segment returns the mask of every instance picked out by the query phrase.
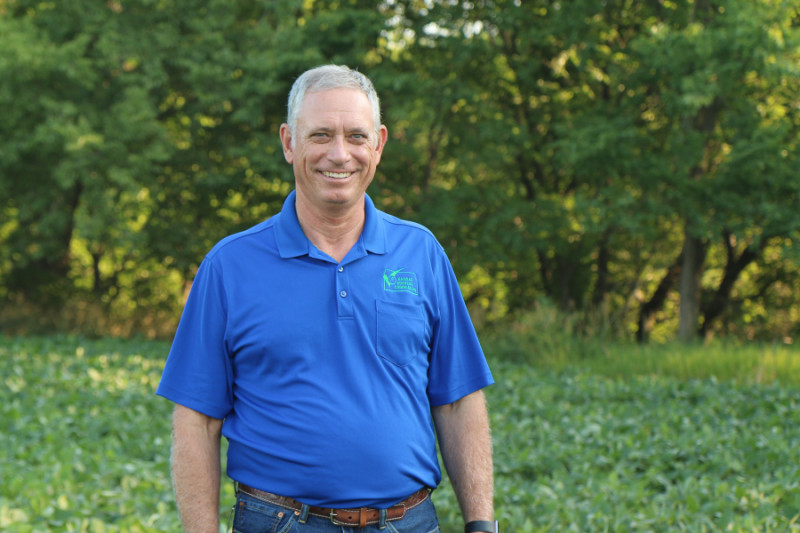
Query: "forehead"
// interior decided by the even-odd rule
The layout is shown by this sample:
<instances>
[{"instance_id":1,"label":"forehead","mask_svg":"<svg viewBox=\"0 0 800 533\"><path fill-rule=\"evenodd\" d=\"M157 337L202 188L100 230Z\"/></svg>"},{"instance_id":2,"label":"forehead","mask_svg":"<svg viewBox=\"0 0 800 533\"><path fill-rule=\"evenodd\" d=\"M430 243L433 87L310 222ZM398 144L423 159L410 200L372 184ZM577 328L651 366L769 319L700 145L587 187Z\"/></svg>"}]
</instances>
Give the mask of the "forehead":
<instances>
[{"instance_id":1,"label":"forehead","mask_svg":"<svg viewBox=\"0 0 800 533\"><path fill-rule=\"evenodd\" d=\"M332 127L344 126L349 127L374 128L371 105L366 95L361 90L345 88L338 88L307 93L304 99L298 118L299 122L311 127L317 126Z\"/></svg>"}]
</instances>

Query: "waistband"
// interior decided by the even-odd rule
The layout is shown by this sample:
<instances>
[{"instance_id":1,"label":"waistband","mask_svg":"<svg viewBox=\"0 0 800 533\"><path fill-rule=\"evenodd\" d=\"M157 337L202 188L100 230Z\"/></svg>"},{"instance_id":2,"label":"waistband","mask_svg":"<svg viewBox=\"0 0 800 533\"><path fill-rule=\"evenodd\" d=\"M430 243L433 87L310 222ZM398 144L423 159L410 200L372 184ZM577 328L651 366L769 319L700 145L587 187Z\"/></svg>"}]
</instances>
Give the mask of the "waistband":
<instances>
[{"instance_id":1,"label":"waistband","mask_svg":"<svg viewBox=\"0 0 800 533\"><path fill-rule=\"evenodd\" d=\"M321 518L328 519L335 525L354 527L364 527L381 523L381 515L384 510L366 507L354 509L340 509L309 506L291 498L259 490L240 483L238 483L238 491L259 500L269 503L294 511L300 516L306 506L308 514ZM427 500L430 494L430 489L424 487L404 500L390 507L385 510L385 521L394 521L402 519L407 512Z\"/></svg>"}]
</instances>

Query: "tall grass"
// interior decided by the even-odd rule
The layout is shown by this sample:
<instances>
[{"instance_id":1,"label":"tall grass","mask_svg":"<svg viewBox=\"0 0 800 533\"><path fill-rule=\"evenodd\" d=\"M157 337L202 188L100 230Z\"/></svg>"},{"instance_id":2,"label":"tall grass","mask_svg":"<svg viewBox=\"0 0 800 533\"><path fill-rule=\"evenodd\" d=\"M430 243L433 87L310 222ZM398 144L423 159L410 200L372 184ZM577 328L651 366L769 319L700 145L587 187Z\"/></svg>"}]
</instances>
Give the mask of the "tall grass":
<instances>
[{"instance_id":1,"label":"tall grass","mask_svg":"<svg viewBox=\"0 0 800 533\"><path fill-rule=\"evenodd\" d=\"M585 367L594 373L623 378L646 375L687 379L714 379L739 383L796 385L800 384L800 351L797 347L784 345L740 344L719 341L710 343L692 344L673 343L654 345L627 345L619 344L605 347L604 355L584 361Z\"/></svg>"},{"instance_id":2,"label":"tall grass","mask_svg":"<svg viewBox=\"0 0 800 533\"><path fill-rule=\"evenodd\" d=\"M647 376L670 377L680 379L712 379L747 384L769 384L800 385L800 346L782 343L742 342L727 339L690 343L675 342L642 344L594 335L587 335L577 317L564 313L545 303L539 303L533 311L524 315L503 332L484 337L484 349L493 359L553 370L573 369L616 378Z\"/></svg>"}]
</instances>

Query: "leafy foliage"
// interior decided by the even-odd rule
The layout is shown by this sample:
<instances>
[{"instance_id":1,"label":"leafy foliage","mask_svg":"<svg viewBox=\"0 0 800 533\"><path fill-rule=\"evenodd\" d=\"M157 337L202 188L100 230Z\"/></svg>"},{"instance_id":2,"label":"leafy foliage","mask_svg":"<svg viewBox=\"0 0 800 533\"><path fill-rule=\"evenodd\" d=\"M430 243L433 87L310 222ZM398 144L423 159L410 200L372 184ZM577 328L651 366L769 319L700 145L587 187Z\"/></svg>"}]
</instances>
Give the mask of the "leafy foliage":
<instances>
[{"instance_id":1,"label":"leafy foliage","mask_svg":"<svg viewBox=\"0 0 800 533\"><path fill-rule=\"evenodd\" d=\"M680 381L654 377L614 380L585 374L521 371L519 367L500 367L503 379L491 394L496 439L497 489L507 527L514 531L648 531L659 530L714 531L797 531L800 490L796 482L798 458L796 419L797 391L774 386L736 386L711 380Z\"/></svg>"},{"instance_id":2,"label":"leafy foliage","mask_svg":"<svg viewBox=\"0 0 800 533\"><path fill-rule=\"evenodd\" d=\"M4 364L2 395L3 462L0 471L3 480L0 501L0 529L7 531L167 531L179 529L172 501L169 474L170 408L152 395L160 374L163 345L113 342L82 343L74 339L58 338L37 338L31 340L3 339L0 351Z\"/></svg>"},{"instance_id":3,"label":"leafy foliage","mask_svg":"<svg viewBox=\"0 0 800 533\"><path fill-rule=\"evenodd\" d=\"M800 392L796 385L736 384L711 378L663 378L652 375L617 379L585 372L578 361L572 369L556 371L517 363L493 362L497 384L487 389L495 447L497 512L505 530L523 533L546 531L798 531L800 502ZM168 347L163 342L106 340L90 341L70 337L0 338L0 358L5 362L0 392L0 427L4 460L0 464L0 530L11 532L158 532L180 530L169 479L170 403L153 395ZM462 526L452 488L445 482L434 494L444 531L458 531ZM224 525L232 500L232 484L226 483L220 511Z\"/></svg>"},{"instance_id":4,"label":"leafy foliage","mask_svg":"<svg viewBox=\"0 0 800 533\"><path fill-rule=\"evenodd\" d=\"M381 96L390 139L371 192L380 207L430 226L447 249L460 277L471 277L463 292L474 313L490 327L527 310L543 295L564 310L607 314L618 335L660 339L685 330L690 336L724 334L747 338L797 337L797 321L770 318L797 316L799 271L796 260L800 233L798 160L800 71L799 0L671 1L667 2L510 0L471 2L280 0L274 2L181 0L116 2L10 0L0 3L0 106L0 297L10 304L0 311L0 323L11 329L15 307L35 306L44 330L46 309L63 309L62 316L108 316L118 331L165 336L177 320L184 291L204 253L220 238L272 215L292 186L291 172L283 159L277 135L291 82L306 68L328 62L348 64L371 75ZM109 331L105 324L76 324L75 329Z\"/></svg>"}]
</instances>

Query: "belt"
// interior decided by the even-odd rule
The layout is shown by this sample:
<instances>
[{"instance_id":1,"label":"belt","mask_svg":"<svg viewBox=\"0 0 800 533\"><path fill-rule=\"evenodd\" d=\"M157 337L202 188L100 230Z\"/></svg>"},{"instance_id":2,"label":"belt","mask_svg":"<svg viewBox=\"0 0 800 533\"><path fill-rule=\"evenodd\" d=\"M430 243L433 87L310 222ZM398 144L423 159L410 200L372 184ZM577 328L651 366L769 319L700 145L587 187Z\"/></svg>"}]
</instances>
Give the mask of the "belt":
<instances>
[{"instance_id":1,"label":"belt","mask_svg":"<svg viewBox=\"0 0 800 533\"><path fill-rule=\"evenodd\" d=\"M318 517L328 519L335 525L355 527L363 527L380 523L381 509L371 508L343 509L326 508L314 506L308 506L309 514ZM295 511L299 515L305 505L291 498L259 490L240 483L238 483L238 491L262 501ZM427 500L430 493L429 488L422 488L404 500L386 509L386 521L394 521L402 519L408 510L412 509Z\"/></svg>"}]
</instances>

